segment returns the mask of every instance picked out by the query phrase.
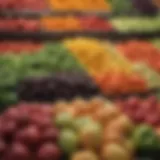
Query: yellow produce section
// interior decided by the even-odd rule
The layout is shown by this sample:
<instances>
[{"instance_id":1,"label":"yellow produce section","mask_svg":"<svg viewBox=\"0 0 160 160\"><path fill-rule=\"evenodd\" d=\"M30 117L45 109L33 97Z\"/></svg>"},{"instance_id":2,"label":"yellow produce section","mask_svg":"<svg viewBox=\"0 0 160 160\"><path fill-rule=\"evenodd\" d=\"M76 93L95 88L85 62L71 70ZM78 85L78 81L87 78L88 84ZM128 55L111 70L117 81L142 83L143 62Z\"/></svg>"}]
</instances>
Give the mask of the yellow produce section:
<instances>
[{"instance_id":1,"label":"yellow produce section","mask_svg":"<svg viewBox=\"0 0 160 160\"><path fill-rule=\"evenodd\" d=\"M103 43L99 40L98 39L84 38L77 38L75 39L68 39L64 41L64 44L74 55L86 68L91 75L95 75L103 73L107 73L106 72L111 70L114 71L118 71L126 73L131 73L132 71L132 65L124 58L118 54L117 55L116 50L113 50L112 46L108 43Z\"/></svg>"},{"instance_id":2,"label":"yellow produce section","mask_svg":"<svg viewBox=\"0 0 160 160\"><path fill-rule=\"evenodd\" d=\"M49 0L49 3L52 9L63 10L89 10L87 11L92 10L97 10L104 11L108 10L109 12L110 8L110 4L108 3L104 0L77 0L79 1L75 0Z\"/></svg>"}]
</instances>

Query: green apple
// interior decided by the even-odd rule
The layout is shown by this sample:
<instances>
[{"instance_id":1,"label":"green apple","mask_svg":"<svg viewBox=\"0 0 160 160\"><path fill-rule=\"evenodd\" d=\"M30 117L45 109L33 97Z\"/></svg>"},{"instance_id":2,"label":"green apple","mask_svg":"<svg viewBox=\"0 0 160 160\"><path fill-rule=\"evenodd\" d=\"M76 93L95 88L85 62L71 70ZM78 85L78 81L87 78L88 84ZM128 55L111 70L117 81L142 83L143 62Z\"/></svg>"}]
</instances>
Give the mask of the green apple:
<instances>
[{"instance_id":1,"label":"green apple","mask_svg":"<svg viewBox=\"0 0 160 160\"><path fill-rule=\"evenodd\" d=\"M73 118L72 114L68 113L62 113L58 114L55 118L55 123L57 127L64 128L68 128L73 127L74 118Z\"/></svg>"},{"instance_id":2,"label":"green apple","mask_svg":"<svg viewBox=\"0 0 160 160\"><path fill-rule=\"evenodd\" d=\"M75 152L78 146L79 142L79 138L78 134L74 131L70 129L65 129L61 131L59 139L59 144L63 151L67 154L69 154Z\"/></svg>"}]
</instances>

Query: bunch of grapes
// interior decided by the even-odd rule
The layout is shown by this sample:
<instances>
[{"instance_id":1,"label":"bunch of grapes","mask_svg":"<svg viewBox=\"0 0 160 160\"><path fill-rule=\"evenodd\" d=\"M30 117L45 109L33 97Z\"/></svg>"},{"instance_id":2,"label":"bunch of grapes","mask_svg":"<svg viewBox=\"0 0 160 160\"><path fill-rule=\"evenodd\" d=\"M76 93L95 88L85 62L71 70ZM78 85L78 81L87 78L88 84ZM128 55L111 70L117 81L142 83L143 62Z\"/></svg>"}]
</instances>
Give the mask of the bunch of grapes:
<instances>
[{"instance_id":1,"label":"bunch of grapes","mask_svg":"<svg viewBox=\"0 0 160 160\"><path fill-rule=\"evenodd\" d=\"M52 118L53 114L52 109L49 105L45 104L42 105L36 104L29 105L25 104L19 104L18 106L9 108L1 115L0 120L0 159L7 160L21 160L19 159L28 160L58 160L61 156L61 151L57 144L57 142L59 135L59 131L55 126L52 121Z\"/></svg>"},{"instance_id":2,"label":"bunch of grapes","mask_svg":"<svg viewBox=\"0 0 160 160\"><path fill-rule=\"evenodd\" d=\"M86 98L94 96L100 94L99 89L88 75L79 73L68 72L62 73L64 72L58 73L51 76L43 77L34 77L28 78L21 82L18 88L18 93L19 97L21 100L32 101L53 101L59 99L65 99L69 100L73 98L78 96Z\"/></svg>"}]
</instances>

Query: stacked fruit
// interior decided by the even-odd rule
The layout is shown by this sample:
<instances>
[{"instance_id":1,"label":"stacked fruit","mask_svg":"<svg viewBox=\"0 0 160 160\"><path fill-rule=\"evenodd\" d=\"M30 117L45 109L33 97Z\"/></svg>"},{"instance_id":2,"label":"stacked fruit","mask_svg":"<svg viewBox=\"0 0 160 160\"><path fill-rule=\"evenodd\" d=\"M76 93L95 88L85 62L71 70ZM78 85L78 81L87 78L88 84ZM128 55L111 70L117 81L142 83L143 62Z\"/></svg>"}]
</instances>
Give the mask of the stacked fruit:
<instances>
[{"instance_id":1,"label":"stacked fruit","mask_svg":"<svg viewBox=\"0 0 160 160\"><path fill-rule=\"evenodd\" d=\"M138 125L140 124L144 124L146 125L141 125L137 127L134 133L134 141L138 148L143 149L156 149L160 147L160 143L159 139L160 133L159 125L160 121L159 115L160 109L160 104L158 100L155 96L149 96L148 98L144 99L143 99L136 97L130 97L129 99L125 100L119 100L116 102L121 111L130 117L130 118L134 123ZM152 126L154 128L152 128L148 126Z\"/></svg>"},{"instance_id":2,"label":"stacked fruit","mask_svg":"<svg viewBox=\"0 0 160 160\"><path fill-rule=\"evenodd\" d=\"M20 104L18 105L8 109L1 115L0 122L0 159L7 160L16 160L21 159L28 160L32 159L45 160L52 160L50 159L58 160L60 159L62 151L58 145L59 130L56 128L54 123L52 119L54 117L52 108L50 105L44 104L35 104L31 105L27 104Z\"/></svg>"},{"instance_id":3,"label":"stacked fruit","mask_svg":"<svg viewBox=\"0 0 160 160\"><path fill-rule=\"evenodd\" d=\"M142 99L137 97L130 97L129 99L122 101L118 101L119 106L123 112L127 114L134 122L138 124L141 123L146 123L155 127L155 128L159 128L160 119L159 115L160 109L160 104L158 100L155 96L150 96L150 97L146 99Z\"/></svg>"},{"instance_id":4,"label":"stacked fruit","mask_svg":"<svg viewBox=\"0 0 160 160\"><path fill-rule=\"evenodd\" d=\"M3 31L30 31L28 32L35 31L39 31L40 29L39 21L37 20L25 19L21 18L23 19L14 19L10 18L8 19L0 19L0 30Z\"/></svg>"},{"instance_id":5,"label":"stacked fruit","mask_svg":"<svg viewBox=\"0 0 160 160\"><path fill-rule=\"evenodd\" d=\"M130 41L124 42L118 44L117 47L121 54L122 54L130 60L130 61L135 62L144 62L150 66L157 71L160 72L160 50L155 47L152 43L145 41L135 41L137 40Z\"/></svg>"},{"instance_id":6,"label":"stacked fruit","mask_svg":"<svg viewBox=\"0 0 160 160\"><path fill-rule=\"evenodd\" d=\"M82 31L95 30L112 31L113 29L113 28L109 21L106 20L98 17L80 17L69 16L65 17L45 17L41 19L41 22L42 28L48 31L53 31L57 30L64 31Z\"/></svg>"},{"instance_id":7,"label":"stacked fruit","mask_svg":"<svg viewBox=\"0 0 160 160\"><path fill-rule=\"evenodd\" d=\"M19 98L20 100L31 101L54 101L60 99L64 99L68 100L72 99L77 96L88 98L100 94L99 88L95 85L91 78L83 73L80 72L76 73L72 72L68 72L62 73L64 72L60 73L57 73L51 76L36 77L28 78L21 82L19 86L18 87L18 92Z\"/></svg>"},{"instance_id":8,"label":"stacked fruit","mask_svg":"<svg viewBox=\"0 0 160 160\"><path fill-rule=\"evenodd\" d=\"M29 42L25 41L23 42L21 41L4 41L0 42L0 54L9 54L13 53L15 54L19 54L27 52L32 53L30 54L34 53L42 48L44 46L40 43L35 42L27 41Z\"/></svg>"},{"instance_id":9,"label":"stacked fruit","mask_svg":"<svg viewBox=\"0 0 160 160\"><path fill-rule=\"evenodd\" d=\"M133 130L134 126L130 119L122 113L114 106L110 103L101 98L94 98L88 101L83 100L78 98L71 102L66 102L60 101L55 105L55 109L56 113L55 122L60 130L60 138L59 142L60 146L65 153L71 156L71 160L87 159L87 158L96 160L100 159L107 160L105 159L114 160L121 159L125 160L129 160L132 158L134 149L131 138L131 134ZM79 153L79 149L81 150Z\"/></svg>"},{"instance_id":10,"label":"stacked fruit","mask_svg":"<svg viewBox=\"0 0 160 160\"><path fill-rule=\"evenodd\" d=\"M0 66L1 70L0 75L0 89L1 93L0 96L0 100L1 106L5 105L6 103L9 104L15 103L17 101L17 97L15 93L18 82L26 77L31 76L42 76L50 74L54 72L67 71L75 71L80 72L84 71L83 67L77 61L69 52L68 50L64 48L61 44L57 43L53 44L49 44L44 47L39 51L31 54L32 53L24 52L27 54L19 54L21 55L8 54L1 56L0 57Z\"/></svg>"},{"instance_id":11,"label":"stacked fruit","mask_svg":"<svg viewBox=\"0 0 160 160\"><path fill-rule=\"evenodd\" d=\"M0 9L7 9L22 10L31 10L35 11L46 10L47 8L47 2L44 0L20 0L22 1L16 0L1 0L0 3Z\"/></svg>"}]
</instances>

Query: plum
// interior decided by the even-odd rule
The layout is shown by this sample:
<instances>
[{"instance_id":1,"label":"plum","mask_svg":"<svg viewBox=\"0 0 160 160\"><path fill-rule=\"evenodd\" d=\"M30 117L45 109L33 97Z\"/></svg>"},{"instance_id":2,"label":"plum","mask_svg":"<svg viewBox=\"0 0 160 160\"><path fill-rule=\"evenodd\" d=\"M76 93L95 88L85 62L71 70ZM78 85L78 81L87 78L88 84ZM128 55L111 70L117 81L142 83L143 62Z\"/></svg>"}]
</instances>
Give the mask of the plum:
<instances>
[{"instance_id":1,"label":"plum","mask_svg":"<svg viewBox=\"0 0 160 160\"><path fill-rule=\"evenodd\" d=\"M30 153L27 147L24 145L20 143L16 143L18 142L14 143L13 144L11 147L11 149L9 153L8 153L12 158L14 160L18 159L29 160L30 156Z\"/></svg>"},{"instance_id":2,"label":"plum","mask_svg":"<svg viewBox=\"0 0 160 160\"><path fill-rule=\"evenodd\" d=\"M16 140L22 142L26 143L27 144L32 144L30 145L34 144L32 145L39 143L39 142L41 139L40 131L38 129L35 125L31 125L27 127L22 130L21 129L18 133L17 131L16 138Z\"/></svg>"},{"instance_id":3,"label":"plum","mask_svg":"<svg viewBox=\"0 0 160 160\"><path fill-rule=\"evenodd\" d=\"M17 124L13 121L9 121L11 120L8 121L3 124L2 124L1 128L2 126L1 130L1 134L4 136L13 135L15 132L17 128Z\"/></svg>"},{"instance_id":4,"label":"plum","mask_svg":"<svg viewBox=\"0 0 160 160\"><path fill-rule=\"evenodd\" d=\"M7 146L5 142L1 139L0 140L0 156L2 156L3 155L5 151Z\"/></svg>"},{"instance_id":5,"label":"plum","mask_svg":"<svg viewBox=\"0 0 160 160\"><path fill-rule=\"evenodd\" d=\"M47 129L46 129L42 135L42 139L43 141L47 141L56 142L58 140L59 134L59 130L55 128L49 128Z\"/></svg>"},{"instance_id":6,"label":"plum","mask_svg":"<svg viewBox=\"0 0 160 160\"><path fill-rule=\"evenodd\" d=\"M132 109L134 109L138 107L140 103L140 99L136 97L130 97L125 104L126 104L126 106Z\"/></svg>"},{"instance_id":7,"label":"plum","mask_svg":"<svg viewBox=\"0 0 160 160\"><path fill-rule=\"evenodd\" d=\"M38 151L37 156L38 159L41 160L58 160L60 156L61 152L59 148L54 144L50 143L45 143L47 144L43 144Z\"/></svg>"}]
</instances>

